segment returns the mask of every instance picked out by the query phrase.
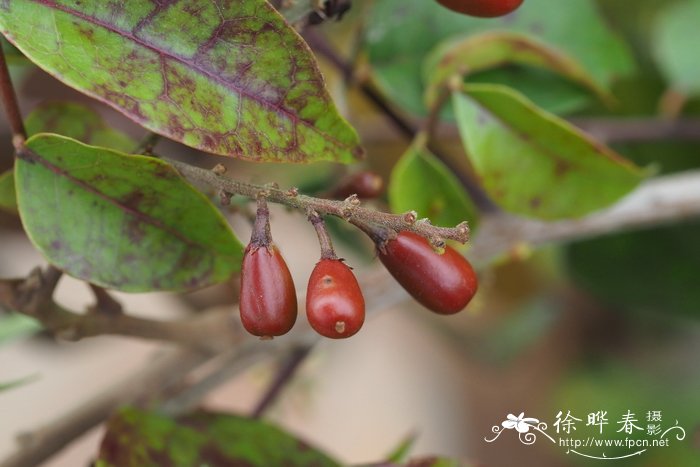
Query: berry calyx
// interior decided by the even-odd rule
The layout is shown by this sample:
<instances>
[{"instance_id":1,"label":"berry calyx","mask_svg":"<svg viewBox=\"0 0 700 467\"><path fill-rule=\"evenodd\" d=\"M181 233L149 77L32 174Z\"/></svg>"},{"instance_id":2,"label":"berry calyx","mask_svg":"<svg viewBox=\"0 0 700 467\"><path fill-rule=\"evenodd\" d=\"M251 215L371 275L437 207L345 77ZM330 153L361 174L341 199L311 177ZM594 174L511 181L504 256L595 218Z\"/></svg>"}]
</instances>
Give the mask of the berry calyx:
<instances>
[{"instance_id":1,"label":"berry calyx","mask_svg":"<svg viewBox=\"0 0 700 467\"><path fill-rule=\"evenodd\" d=\"M291 274L277 247L271 241L269 222L269 212L263 198L258 200L257 216L250 243L245 249L241 272L240 315L243 326L251 334L265 338L269 338L286 334L295 324L297 313L297 301L295 289Z\"/></svg>"},{"instance_id":2,"label":"berry calyx","mask_svg":"<svg viewBox=\"0 0 700 467\"><path fill-rule=\"evenodd\" d=\"M440 314L454 314L465 308L477 291L478 285L477 277L470 263L460 254L448 245L442 254L438 254L426 239L412 232L405 231L399 233L396 238L388 240L383 244L378 245L378 256L386 268L405 290L417 301L430 310Z\"/></svg>"},{"instance_id":3,"label":"berry calyx","mask_svg":"<svg viewBox=\"0 0 700 467\"><path fill-rule=\"evenodd\" d=\"M355 277L350 268L339 259L321 259L316 265L310 277L307 290L306 303L306 311L308 320L313 329L323 336L336 339L349 337L358 332L364 323L365 311L365 302L360 288Z\"/></svg>"},{"instance_id":4,"label":"berry calyx","mask_svg":"<svg viewBox=\"0 0 700 467\"><path fill-rule=\"evenodd\" d=\"M440 4L453 11L471 16L488 18L502 16L510 13L518 8L523 2L523 0L437 0Z\"/></svg>"}]
</instances>

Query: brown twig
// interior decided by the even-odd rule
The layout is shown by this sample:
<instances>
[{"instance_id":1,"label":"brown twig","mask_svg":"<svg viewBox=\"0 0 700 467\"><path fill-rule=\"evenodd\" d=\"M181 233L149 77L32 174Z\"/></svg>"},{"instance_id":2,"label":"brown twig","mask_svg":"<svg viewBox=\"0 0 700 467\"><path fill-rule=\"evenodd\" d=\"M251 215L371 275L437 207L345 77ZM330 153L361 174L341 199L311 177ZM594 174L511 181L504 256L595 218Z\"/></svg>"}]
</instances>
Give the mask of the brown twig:
<instances>
[{"instance_id":1,"label":"brown twig","mask_svg":"<svg viewBox=\"0 0 700 467\"><path fill-rule=\"evenodd\" d=\"M278 370L274 378L253 411L251 416L254 418L260 418L263 414L274 402L283 390L292 379L303 362L310 353L312 345L302 345L293 348L280 365Z\"/></svg>"},{"instance_id":2,"label":"brown twig","mask_svg":"<svg viewBox=\"0 0 700 467\"><path fill-rule=\"evenodd\" d=\"M470 256L474 261L485 262L521 246L537 246L550 243L563 243L610 233L637 229L665 224L700 217L700 170L656 178L650 180L609 209L597 212L580 219L571 219L553 222L530 220L504 214L484 217L476 236L473 240Z\"/></svg>"},{"instance_id":3,"label":"brown twig","mask_svg":"<svg viewBox=\"0 0 700 467\"><path fill-rule=\"evenodd\" d=\"M5 112L13 132L13 143L16 148L22 144L27 137L18 103L7 64L4 52L0 48L0 92L4 106Z\"/></svg>"},{"instance_id":4,"label":"brown twig","mask_svg":"<svg viewBox=\"0 0 700 467\"><path fill-rule=\"evenodd\" d=\"M120 302L115 299L102 287L90 283L88 284L97 302L89 308L89 311L96 313L105 313L111 315L121 315L123 312L123 308Z\"/></svg>"},{"instance_id":5,"label":"brown twig","mask_svg":"<svg viewBox=\"0 0 700 467\"><path fill-rule=\"evenodd\" d=\"M159 321L111 312L115 310L97 310L93 313L81 314L70 311L55 302L51 297L61 272L51 267L46 272L36 271L24 279L10 279L0 280L0 307L34 317L49 331L64 339L73 341L101 335L118 335L170 342L174 342L203 351L215 353L238 343L244 336L228 313L212 314L205 314L190 318L172 321Z\"/></svg>"},{"instance_id":6,"label":"brown twig","mask_svg":"<svg viewBox=\"0 0 700 467\"><path fill-rule=\"evenodd\" d=\"M321 259L330 259L334 260L338 258L335 252L330 235L322 218L316 211L309 211L308 215L308 219L315 229L321 249Z\"/></svg>"},{"instance_id":7,"label":"brown twig","mask_svg":"<svg viewBox=\"0 0 700 467\"><path fill-rule=\"evenodd\" d=\"M675 119L673 120L658 118L576 118L571 120L571 123L585 131L601 141L609 143L632 142L638 143L664 140L685 141L700 141L700 119L696 118Z\"/></svg>"},{"instance_id":8,"label":"brown twig","mask_svg":"<svg viewBox=\"0 0 700 467\"><path fill-rule=\"evenodd\" d=\"M299 194L294 190L285 191L278 188L240 182L214 172L171 159L163 158L172 165L187 179L208 185L216 189L243 196L255 200L262 192L268 202L280 204L306 212L315 211L321 216L330 215L344 219L348 221L355 220L366 223L377 224L396 231L411 231L431 240L438 238L449 239L464 243L469 240L469 231L468 224L464 222L454 227L440 227L431 225L427 219L423 219L412 222L407 222L410 216L392 214L362 207L351 200L340 201L317 198Z\"/></svg>"},{"instance_id":9,"label":"brown twig","mask_svg":"<svg viewBox=\"0 0 700 467\"><path fill-rule=\"evenodd\" d=\"M161 135L153 132L148 132L138 144L134 150L134 154L152 155L153 151L157 145L161 138Z\"/></svg>"}]
</instances>

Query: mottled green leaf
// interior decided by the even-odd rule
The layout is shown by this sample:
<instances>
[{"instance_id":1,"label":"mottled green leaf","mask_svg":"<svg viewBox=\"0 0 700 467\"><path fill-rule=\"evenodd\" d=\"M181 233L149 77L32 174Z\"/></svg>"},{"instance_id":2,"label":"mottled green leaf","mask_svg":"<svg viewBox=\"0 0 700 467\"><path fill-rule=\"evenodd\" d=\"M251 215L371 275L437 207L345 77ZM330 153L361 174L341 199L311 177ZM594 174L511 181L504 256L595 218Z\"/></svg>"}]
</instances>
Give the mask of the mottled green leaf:
<instances>
[{"instance_id":1,"label":"mottled green leaf","mask_svg":"<svg viewBox=\"0 0 700 467\"><path fill-rule=\"evenodd\" d=\"M98 467L156 467L166 465L176 467L209 466L312 467L335 466L340 465L326 455L270 424L257 420L219 413L198 412L178 419L172 419L156 413L142 411L132 408L125 408L112 417L107 425L107 431L100 447Z\"/></svg>"},{"instance_id":2,"label":"mottled green leaf","mask_svg":"<svg viewBox=\"0 0 700 467\"><path fill-rule=\"evenodd\" d=\"M652 43L654 47L655 57L657 62L667 79L671 81L672 85L680 91L692 94L700 94L700 62L698 58L700 47L700 0L687 0L670 6L658 18Z\"/></svg>"},{"instance_id":3,"label":"mottled green leaf","mask_svg":"<svg viewBox=\"0 0 700 467\"><path fill-rule=\"evenodd\" d=\"M40 133L53 133L72 138L87 144L106 147L127 153L133 151L137 143L123 133L108 126L104 121L99 113L82 104L70 102L47 102L36 107L25 119L25 127L29 135Z\"/></svg>"},{"instance_id":4,"label":"mottled green leaf","mask_svg":"<svg viewBox=\"0 0 700 467\"><path fill-rule=\"evenodd\" d=\"M328 94L312 53L298 35L265 0L226 1L182 0L158 2L135 0L100 2L69 0L7 0L0 3L0 31L35 63L65 83L111 105L148 129L193 147L214 153L258 161L308 162L320 160L351 162L362 153L356 133L338 113Z\"/></svg>"},{"instance_id":5,"label":"mottled green leaf","mask_svg":"<svg viewBox=\"0 0 700 467\"><path fill-rule=\"evenodd\" d=\"M454 93L453 100L460 131L467 152L484 187L495 202L508 211L521 215L545 219L579 217L612 204L637 186L644 176L643 171L605 146L591 139L565 121L543 111L514 90L498 85L473 84L464 86L464 93Z\"/></svg>"},{"instance_id":6,"label":"mottled green leaf","mask_svg":"<svg viewBox=\"0 0 700 467\"><path fill-rule=\"evenodd\" d=\"M423 96L425 83L422 78L423 61L435 46L449 38L461 38L468 34L477 34L498 29L531 35L544 43L553 45L582 64L598 85L607 88L615 77L627 74L633 69L632 57L626 46L608 27L591 0L528 0L515 12L502 18L480 19L457 14L442 7L434 1L376 0L374 8L368 19L365 47L378 84L395 103L414 113L425 114ZM581 107L586 93L576 86L558 88L563 97L571 99L569 107L556 109L570 111ZM549 80L540 84L542 92L528 96L534 99L553 86ZM521 78L533 88L535 80ZM497 74L509 76L510 70L504 69ZM524 92L518 85L518 80L512 80L517 88ZM530 76L526 69L523 74Z\"/></svg>"},{"instance_id":7,"label":"mottled green leaf","mask_svg":"<svg viewBox=\"0 0 700 467\"><path fill-rule=\"evenodd\" d=\"M28 140L25 149L19 152L15 170L19 210L26 231L34 244L50 262L73 276L106 287L127 291L176 290L191 289L224 281L241 266L242 247L215 206L186 182L171 166L155 158L127 155L103 148L85 145L69 138L48 134L38 134Z\"/></svg>"},{"instance_id":8,"label":"mottled green leaf","mask_svg":"<svg viewBox=\"0 0 700 467\"><path fill-rule=\"evenodd\" d=\"M14 173L12 169L0 174L0 209L2 209L11 212L17 212L17 205L15 189Z\"/></svg>"},{"instance_id":9,"label":"mottled green leaf","mask_svg":"<svg viewBox=\"0 0 700 467\"><path fill-rule=\"evenodd\" d=\"M40 324L34 319L25 315L17 313L9 313L4 315L0 315L0 344L16 339L30 335L42 329Z\"/></svg>"},{"instance_id":10,"label":"mottled green leaf","mask_svg":"<svg viewBox=\"0 0 700 467\"><path fill-rule=\"evenodd\" d=\"M451 39L439 45L426 59L424 70L426 86L425 101L428 108L433 106L442 87L455 75L463 78L472 74L506 65L516 64L549 70L582 86L606 101L610 101L611 97L610 93L597 84L593 78L577 60L553 47L539 41L530 36L519 33L497 31L468 36L457 40Z\"/></svg>"},{"instance_id":11,"label":"mottled green leaf","mask_svg":"<svg viewBox=\"0 0 700 467\"><path fill-rule=\"evenodd\" d=\"M36 374L32 374L12 381L0 382L0 392L7 391L36 381L40 377Z\"/></svg>"},{"instance_id":12,"label":"mottled green leaf","mask_svg":"<svg viewBox=\"0 0 700 467\"><path fill-rule=\"evenodd\" d=\"M388 189L389 200L392 210L399 213L414 210L418 213L419 217L428 217L434 225L448 226L454 226L465 220L469 220L471 229L476 225L477 211L458 179L447 167L426 149L418 144L413 144L401 158L392 171Z\"/></svg>"}]
</instances>

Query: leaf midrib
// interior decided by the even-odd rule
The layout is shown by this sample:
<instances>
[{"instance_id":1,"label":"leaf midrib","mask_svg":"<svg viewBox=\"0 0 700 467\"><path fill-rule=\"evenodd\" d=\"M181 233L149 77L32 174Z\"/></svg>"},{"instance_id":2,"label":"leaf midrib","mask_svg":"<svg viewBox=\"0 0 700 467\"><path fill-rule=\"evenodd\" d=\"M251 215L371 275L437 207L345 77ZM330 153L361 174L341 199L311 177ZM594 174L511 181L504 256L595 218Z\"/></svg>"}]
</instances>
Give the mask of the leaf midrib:
<instances>
[{"instance_id":1,"label":"leaf midrib","mask_svg":"<svg viewBox=\"0 0 700 467\"><path fill-rule=\"evenodd\" d=\"M352 146L340 141L335 137L317 128L313 123L301 118L293 112L285 108L276 105L247 92L233 82L224 80L212 72L166 50L162 50L138 37L131 32L120 29L111 24L70 8L57 4L50 0L30 0L33 2L51 9L57 10L77 17L92 25L101 27L106 30L124 37L164 58L175 61L194 71L198 72L211 79L218 84L237 93L241 96L267 107L273 111L282 113L295 123L300 123L313 131L334 142L339 146L351 149Z\"/></svg>"}]
</instances>

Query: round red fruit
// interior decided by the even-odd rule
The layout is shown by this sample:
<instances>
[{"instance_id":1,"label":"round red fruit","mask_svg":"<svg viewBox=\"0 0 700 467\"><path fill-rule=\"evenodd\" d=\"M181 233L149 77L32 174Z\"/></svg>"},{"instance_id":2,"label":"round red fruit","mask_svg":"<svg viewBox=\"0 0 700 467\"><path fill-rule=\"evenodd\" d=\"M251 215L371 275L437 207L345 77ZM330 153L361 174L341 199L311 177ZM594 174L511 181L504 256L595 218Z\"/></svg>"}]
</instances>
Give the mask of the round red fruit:
<instances>
[{"instance_id":1,"label":"round red fruit","mask_svg":"<svg viewBox=\"0 0 700 467\"><path fill-rule=\"evenodd\" d=\"M262 337L270 337L283 335L291 329L296 321L297 311L297 305L296 292L290 272L278 249L274 244L262 247L250 245L246 248L243 260L241 273L240 314L243 325L247 331L254 335Z\"/></svg>"},{"instance_id":2,"label":"round red fruit","mask_svg":"<svg viewBox=\"0 0 700 467\"><path fill-rule=\"evenodd\" d=\"M459 312L467 305L476 293L478 286L477 277L471 265L464 257L448 245L443 254L438 254L426 239L412 232L400 232L396 238L388 241L383 248L379 248L378 255L380 259L390 273L414 299L429 309L440 314L451 314Z\"/></svg>"},{"instance_id":3,"label":"round red fruit","mask_svg":"<svg viewBox=\"0 0 700 467\"><path fill-rule=\"evenodd\" d=\"M477 17L496 17L508 14L517 9L523 2L523 0L436 0L442 5L451 10L464 14Z\"/></svg>"},{"instance_id":4,"label":"round red fruit","mask_svg":"<svg viewBox=\"0 0 700 467\"><path fill-rule=\"evenodd\" d=\"M336 339L349 337L357 333L364 323L365 309L364 299L358 283L350 268L339 259L321 259L316 265L309 279L306 301L306 312L309 323L317 332L323 336Z\"/></svg>"}]
</instances>

